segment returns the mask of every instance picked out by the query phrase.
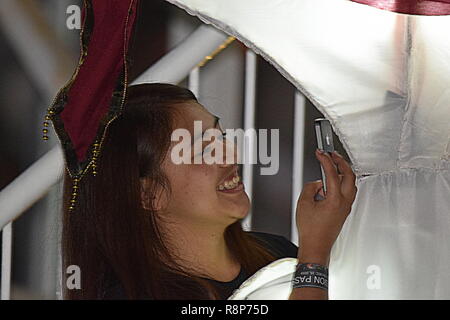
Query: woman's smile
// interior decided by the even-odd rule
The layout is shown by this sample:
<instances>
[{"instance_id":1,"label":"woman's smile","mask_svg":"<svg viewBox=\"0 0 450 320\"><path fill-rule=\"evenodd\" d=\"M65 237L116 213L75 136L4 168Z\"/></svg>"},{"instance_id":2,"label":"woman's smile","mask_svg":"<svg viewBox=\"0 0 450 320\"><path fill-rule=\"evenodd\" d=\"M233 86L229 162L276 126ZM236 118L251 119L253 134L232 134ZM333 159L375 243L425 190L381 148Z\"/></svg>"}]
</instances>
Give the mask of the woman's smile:
<instances>
[{"instance_id":1,"label":"woman's smile","mask_svg":"<svg viewBox=\"0 0 450 320\"><path fill-rule=\"evenodd\" d=\"M243 185L241 180L242 180L238 173L238 167L236 166L235 165L231 173L217 186L216 190L220 192L229 193L236 193L243 190Z\"/></svg>"},{"instance_id":2,"label":"woman's smile","mask_svg":"<svg viewBox=\"0 0 450 320\"><path fill-rule=\"evenodd\" d=\"M228 190L227 188L222 186L221 184L219 187L219 192L228 193L237 193L243 190L244 190L244 186L242 182L241 181L237 181L237 182L230 185L229 183L228 186ZM238 178L239 180L239 177ZM222 188L224 189L221 189Z\"/></svg>"}]
</instances>

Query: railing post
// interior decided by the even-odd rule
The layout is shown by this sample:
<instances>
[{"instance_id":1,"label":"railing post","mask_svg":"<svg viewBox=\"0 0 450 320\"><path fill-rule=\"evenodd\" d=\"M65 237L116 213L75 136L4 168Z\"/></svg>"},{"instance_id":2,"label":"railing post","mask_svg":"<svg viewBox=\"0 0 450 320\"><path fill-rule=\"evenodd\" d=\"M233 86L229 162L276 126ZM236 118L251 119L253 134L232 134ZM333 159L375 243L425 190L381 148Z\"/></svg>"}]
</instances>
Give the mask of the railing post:
<instances>
[{"instance_id":1,"label":"railing post","mask_svg":"<svg viewBox=\"0 0 450 320\"><path fill-rule=\"evenodd\" d=\"M9 300L10 298L11 261L12 257L12 222L11 222L5 226L2 231L2 240L1 275L1 300Z\"/></svg>"},{"instance_id":2,"label":"railing post","mask_svg":"<svg viewBox=\"0 0 450 320\"><path fill-rule=\"evenodd\" d=\"M296 91L295 95L294 110L294 122L293 145L293 157L292 180L292 189L291 196L292 194L291 217L291 241L298 246L298 232L296 224L296 214L297 202L302 188L303 182L304 152L304 136L305 114L305 98L301 92Z\"/></svg>"},{"instance_id":3,"label":"railing post","mask_svg":"<svg viewBox=\"0 0 450 320\"><path fill-rule=\"evenodd\" d=\"M199 80L200 74L200 69L199 67L195 67L189 74L188 82L189 90L191 90L197 98L199 101L199 86L200 78Z\"/></svg>"},{"instance_id":4,"label":"railing post","mask_svg":"<svg viewBox=\"0 0 450 320\"><path fill-rule=\"evenodd\" d=\"M245 94L244 117L244 133L251 129L255 129L255 117L256 85L257 63L257 55L252 50L247 49L246 53L245 68ZM253 193L253 165L256 147L256 142L253 138L253 134L245 134L243 148L248 147L243 151L249 155L243 165L243 182L251 203L252 203ZM252 229L252 208L250 211L242 222L243 229L248 231ZM247 138L248 144L244 144Z\"/></svg>"}]
</instances>

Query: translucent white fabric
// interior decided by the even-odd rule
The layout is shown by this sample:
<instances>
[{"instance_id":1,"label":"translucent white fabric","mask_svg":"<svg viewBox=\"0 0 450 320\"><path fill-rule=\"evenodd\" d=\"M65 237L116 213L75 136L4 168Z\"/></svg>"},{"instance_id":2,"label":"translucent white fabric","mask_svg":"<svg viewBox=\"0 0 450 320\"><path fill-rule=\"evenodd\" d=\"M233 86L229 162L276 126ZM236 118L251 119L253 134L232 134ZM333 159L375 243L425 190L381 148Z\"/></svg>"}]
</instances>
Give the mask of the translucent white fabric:
<instances>
[{"instance_id":1,"label":"translucent white fabric","mask_svg":"<svg viewBox=\"0 0 450 320\"><path fill-rule=\"evenodd\" d=\"M238 290L235 290L233 294L227 299L232 300L287 300L292 290L291 282L296 268L297 259L293 258L284 258L275 261L262 268L242 283Z\"/></svg>"},{"instance_id":2,"label":"translucent white fabric","mask_svg":"<svg viewBox=\"0 0 450 320\"><path fill-rule=\"evenodd\" d=\"M349 155L358 178L358 195L351 214L333 250L330 271L330 299L383 299L450 298L450 172L450 36L450 16L411 16L382 10L345 0L226 0L167 0L234 36L272 63L280 72L308 97L330 121Z\"/></svg>"},{"instance_id":3,"label":"translucent white fabric","mask_svg":"<svg viewBox=\"0 0 450 320\"><path fill-rule=\"evenodd\" d=\"M450 177L448 172L422 168L415 169L402 169L359 179L357 200L340 236L333 249L330 267L330 298L349 299L357 298L372 299L450 299L450 218L449 214L450 202Z\"/></svg>"}]
</instances>

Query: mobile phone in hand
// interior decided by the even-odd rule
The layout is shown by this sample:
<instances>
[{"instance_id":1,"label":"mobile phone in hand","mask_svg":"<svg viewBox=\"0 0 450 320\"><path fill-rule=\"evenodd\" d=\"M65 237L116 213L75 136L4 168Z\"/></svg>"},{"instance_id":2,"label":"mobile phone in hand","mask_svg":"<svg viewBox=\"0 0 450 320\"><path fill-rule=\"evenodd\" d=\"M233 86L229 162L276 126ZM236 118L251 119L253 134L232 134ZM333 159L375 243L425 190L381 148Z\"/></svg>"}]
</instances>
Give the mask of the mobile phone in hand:
<instances>
[{"instance_id":1,"label":"mobile phone in hand","mask_svg":"<svg viewBox=\"0 0 450 320\"><path fill-rule=\"evenodd\" d=\"M323 118L318 118L314 120L314 124L318 149L330 153L334 151L333 137L333 133L332 128L330 123L327 119ZM323 183L323 191L326 196L326 177L322 166L320 165L322 181ZM323 199L319 194L317 195Z\"/></svg>"}]
</instances>

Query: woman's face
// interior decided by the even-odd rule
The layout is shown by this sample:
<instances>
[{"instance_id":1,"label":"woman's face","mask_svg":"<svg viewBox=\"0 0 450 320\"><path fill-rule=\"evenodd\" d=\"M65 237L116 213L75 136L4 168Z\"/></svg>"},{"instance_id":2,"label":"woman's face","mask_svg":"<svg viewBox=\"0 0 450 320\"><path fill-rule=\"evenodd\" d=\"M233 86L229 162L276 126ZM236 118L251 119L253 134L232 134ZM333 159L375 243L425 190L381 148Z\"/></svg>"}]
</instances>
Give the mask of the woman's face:
<instances>
[{"instance_id":1,"label":"woman's face","mask_svg":"<svg viewBox=\"0 0 450 320\"><path fill-rule=\"evenodd\" d=\"M170 183L172 194L168 197L160 197L158 206L161 210L162 217L179 223L194 224L205 226L220 226L225 227L246 216L249 210L250 202L248 197L244 190L240 175L238 182L237 148L227 139L218 139L217 145L224 151L219 163L206 164L203 158L200 164L195 164L193 160L195 155L193 145L191 149L190 163L175 164L172 158L172 150L181 140L173 141L163 163L163 169ZM201 105L193 101L178 107L179 115L175 119L175 129L187 129L191 136L191 142L197 140L203 151L214 139L201 142L202 138L194 135L194 121L201 121L202 132L211 127L223 131L213 114L209 112ZM226 163L226 152L230 152L234 148L234 158L232 163ZM233 189L227 189L238 185Z\"/></svg>"}]
</instances>

